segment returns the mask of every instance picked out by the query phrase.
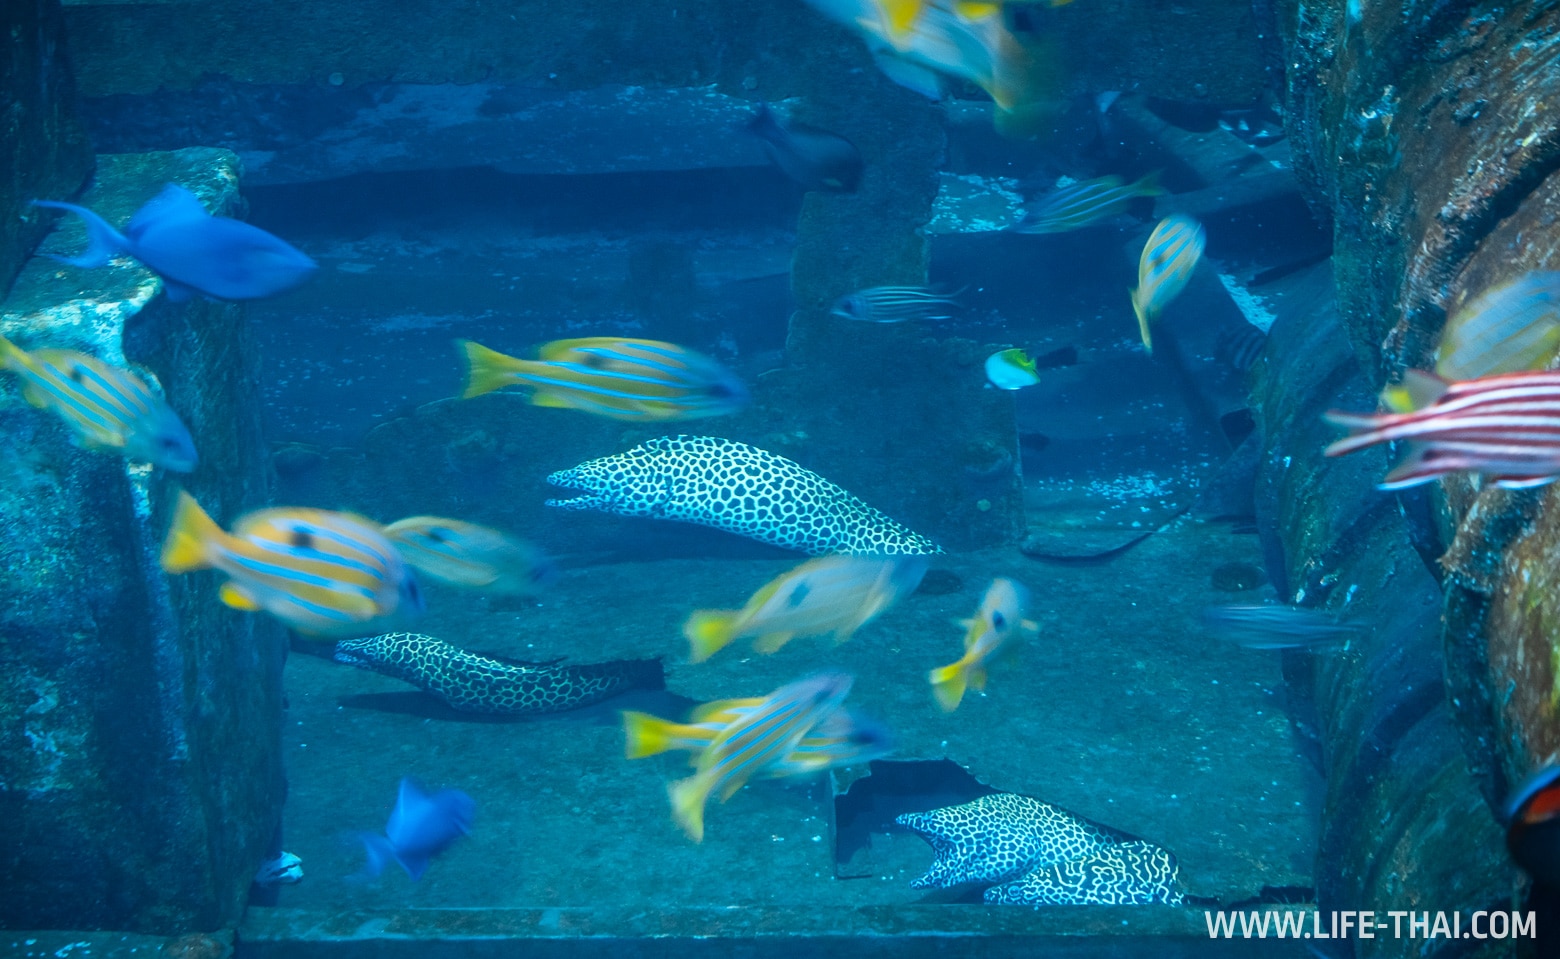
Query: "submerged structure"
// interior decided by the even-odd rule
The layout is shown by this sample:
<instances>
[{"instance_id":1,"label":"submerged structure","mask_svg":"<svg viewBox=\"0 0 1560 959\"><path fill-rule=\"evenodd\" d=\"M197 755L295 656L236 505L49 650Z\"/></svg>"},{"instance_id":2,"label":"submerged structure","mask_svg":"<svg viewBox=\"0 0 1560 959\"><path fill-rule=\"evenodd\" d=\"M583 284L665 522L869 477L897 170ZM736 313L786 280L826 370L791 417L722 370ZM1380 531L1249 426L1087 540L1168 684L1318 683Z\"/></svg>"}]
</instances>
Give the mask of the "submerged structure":
<instances>
[{"instance_id":1,"label":"submerged structure","mask_svg":"<svg viewBox=\"0 0 1560 959\"><path fill-rule=\"evenodd\" d=\"M195 955L727 954L1549 956L1556 947L1550 860L1560 661L1556 614L1552 345L1560 320L1545 280L1560 264L1560 4L1323 2L892 4L875 0L413 10L388 0L286 4L21 0L3 9L0 334L17 345L0 374L0 808L8 810L1 919L20 954ZM356 531L416 521L421 590L399 620L321 640L288 633L255 596L269 589L326 617L370 603L382 584L328 525L288 524L286 508L347 515ZM167 576L157 559L181 490L223 526L264 505L283 509L224 575ZM90 370L125 371L177 414L200 457L178 474L111 440L141 423ZM247 219L288 282L232 286L226 258L182 228ZM805 558L831 554L920 556L915 590L875 592ZM693 611L741 606L754 651L706 657L688 647ZM462 399L462 341L490 343L530 379ZM695 844L678 828L675 781L716 783ZM140 207L172 186L185 206L147 256ZM59 202L92 210L126 242L93 259L82 220L53 212ZM1340 454L1327 415L1409 441ZM46 382L20 356L69 349L97 360ZM963 696L938 699L934 678L947 663L978 665ZM1152 236L1195 237L1196 256L1149 256ZM1434 371L1520 372L1526 379L1438 383ZM1236 942L1259 919L1307 936Z\"/></svg>"}]
</instances>

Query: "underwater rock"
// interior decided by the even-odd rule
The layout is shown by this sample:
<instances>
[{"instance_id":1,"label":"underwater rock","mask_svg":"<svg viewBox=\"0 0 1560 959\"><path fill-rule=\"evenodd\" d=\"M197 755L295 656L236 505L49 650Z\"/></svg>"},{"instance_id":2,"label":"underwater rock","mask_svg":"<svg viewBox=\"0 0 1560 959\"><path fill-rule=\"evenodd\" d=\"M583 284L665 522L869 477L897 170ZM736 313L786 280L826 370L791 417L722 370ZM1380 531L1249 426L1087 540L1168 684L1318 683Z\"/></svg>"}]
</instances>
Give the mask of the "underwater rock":
<instances>
[{"instance_id":1,"label":"underwater rock","mask_svg":"<svg viewBox=\"0 0 1560 959\"><path fill-rule=\"evenodd\" d=\"M517 661L463 650L431 635L397 632L336 642L333 659L412 683L458 711L500 715L517 715L559 712L592 704L631 689L664 689L664 675L660 659L569 665Z\"/></svg>"},{"instance_id":2,"label":"underwater rock","mask_svg":"<svg viewBox=\"0 0 1560 959\"><path fill-rule=\"evenodd\" d=\"M724 438L681 435L651 440L621 454L600 458L547 476L552 485L584 491L582 496L548 500L547 505L570 510L598 509L620 515L672 520L713 527L785 548L816 555L831 553L874 554L923 554L943 552L933 541L899 524L831 482L776 454Z\"/></svg>"},{"instance_id":3,"label":"underwater rock","mask_svg":"<svg viewBox=\"0 0 1560 959\"><path fill-rule=\"evenodd\" d=\"M7 531L0 552L0 691L0 814L10 825L0 846L9 877L0 913L4 926L122 929L167 934L237 922L258 863L270 857L282 799L280 670L286 646L280 629L258 618L237 616L218 602L208 577L165 578L157 568L156 551L169 522L177 489L167 473L72 445L63 425L23 402L12 377L0 378L0 480ZM20 274L0 316L0 331L23 346L48 345L84 351L114 365L129 364L153 378L188 427L201 456L199 468L179 481L225 517L265 502L265 453L260 434L256 357L243 307L200 300L170 303L156 277L130 260L87 271L36 258ZM235 157L222 150L191 150L170 154L100 157L96 184L84 201L118 222L171 181L189 187L214 213L233 214L242 210ZM51 253L81 248L81 223L72 219L43 242Z\"/></svg>"}]
</instances>

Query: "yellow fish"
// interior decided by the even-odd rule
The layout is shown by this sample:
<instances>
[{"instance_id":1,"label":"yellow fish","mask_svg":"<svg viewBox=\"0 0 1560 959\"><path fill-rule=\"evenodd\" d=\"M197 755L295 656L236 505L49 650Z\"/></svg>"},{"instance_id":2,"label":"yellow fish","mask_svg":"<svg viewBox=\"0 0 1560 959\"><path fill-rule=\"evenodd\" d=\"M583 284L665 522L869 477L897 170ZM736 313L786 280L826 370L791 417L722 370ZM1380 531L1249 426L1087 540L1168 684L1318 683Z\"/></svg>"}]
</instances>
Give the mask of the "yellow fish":
<instances>
[{"instance_id":1,"label":"yellow fish","mask_svg":"<svg viewBox=\"0 0 1560 959\"><path fill-rule=\"evenodd\" d=\"M178 472L193 471L198 459L190 434L176 413L138 377L127 370L112 366L78 351L45 348L27 352L0 335L0 367L14 373L21 379L24 399L34 407L51 409L66 422L81 447L115 449L132 461L146 462Z\"/></svg>"},{"instance_id":2,"label":"yellow fish","mask_svg":"<svg viewBox=\"0 0 1560 959\"><path fill-rule=\"evenodd\" d=\"M1152 352L1151 324L1171 301L1183 291L1201 257L1205 244L1205 233L1199 222L1190 216L1176 214L1161 220L1150 235L1140 258L1138 287L1130 291L1133 308L1136 314L1143 344L1148 352Z\"/></svg>"},{"instance_id":3,"label":"yellow fish","mask_svg":"<svg viewBox=\"0 0 1560 959\"><path fill-rule=\"evenodd\" d=\"M758 590L741 610L700 610L691 614L684 627L684 636L691 642L690 660L701 663L738 637L756 637L755 649L764 655L777 651L795 636L831 634L841 643L918 586L928 567L925 558L910 556L861 556L831 555L810 560L779 576Z\"/></svg>"},{"instance_id":4,"label":"yellow fish","mask_svg":"<svg viewBox=\"0 0 1560 959\"><path fill-rule=\"evenodd\" d=\"M470 398L509 386L528 388L532 405L574 409L614 419L637 421L687 420L735 413L749 402L748 390L740 379L708 357L676 345L652 340L595 337L554 341L540 346L535 361L511 357L466 339L456 342L468 367L462 398Z\"/></svg>"},{"instance_id":5,"label":"yellow fish","mask_svg":"<svg viewBox=\"0 0 1560 959\"><path fill-rule=\"evenodd\" d=\"M242 517L231 533L224 532L188 493L181 492L173 521L161 555L162 568L173 575L212 567L228 575L219 592L222 603L237 609L268 612L299 633L335 640L379 633L423 611L423 600L416 582L397 551L372 521L352 514L305 508L276 508L257 511Z\"/></svg>"},{"instance_id":6,"label":"yellow fish","mask_svg":"<svg viewBox=\"0 0 1560 959\"><path fill-rule=\"evenodd\" d=\"M1028 591L1018 583L1005 578L997 578L990 585L974 618L961 622L967 629L964 641L964 654L957 662L930 671L929 677L935 697L943 710L950 712L957 709L968 685L980 690L984 689L989 661L1000 651L1017 639L1037 631L1037 624L1023 618L1028 599Z\"/></svg>"},{"instance_id":7,"label":"yellow fish","mask_svg":"<svg viewBox=\"0 0 1560 959\"><path fill-rule=\"evenodd\" d=\"M888 754L891 750L891 740L885 729L842 707L826 716L788 754L761 773L761 778L777 778L815 773L834 767L862 763ZM635 759L670 751L690 752L689 765L696 765L699 753L708 746L723 729L747 715L764 701L757 698L710 703L700 709L688 723L677 723L643 712L623 711L626 757Z\"/></svg>"},{"instance_id":8,"label":"yellow fish","mask_svg":"<svg viewBox=\"0 0 1560 959\"><path fill-rule=\"evenodd\" d=\"M718 792L723 803L747 782L790 753L827 716L839 708L854 681L848 673L820 673L778 689L742 717L721 730L699 754L693 777L672 784L668 791L675 819L695 842L702 841L704 808L711 793Z\"/></svg>"},{"instance_id":9,"label":"yellow fish","mask_svg":"<svg viewBox=\"0 0 1560 959\"><path fill-rule=\"evenodd\" d=\"M515 594L533 593L556 582L559 574L556 564L536 547L491 528L458 520L431 516L413 516L385 526L384 534L396 547L404 559L422 573L452 585L473 589Z\"/></svg>"}]
</instances>

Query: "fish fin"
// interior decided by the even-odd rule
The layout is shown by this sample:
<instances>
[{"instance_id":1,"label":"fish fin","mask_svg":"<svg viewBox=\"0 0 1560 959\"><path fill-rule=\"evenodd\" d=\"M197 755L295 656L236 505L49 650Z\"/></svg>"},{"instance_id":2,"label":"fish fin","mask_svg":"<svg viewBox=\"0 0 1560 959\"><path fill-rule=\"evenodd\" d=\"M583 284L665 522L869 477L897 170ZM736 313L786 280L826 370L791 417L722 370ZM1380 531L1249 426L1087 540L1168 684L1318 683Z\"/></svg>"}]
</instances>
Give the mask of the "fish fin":
<instances>
[{"instance_id":1,"label":"fish fin","mask_svg":"<svg viewBox=\"0 0 1560 959\"><path fill-rule=\"evenodd\" d=\"M931 670L929 676L933 692L940 707L946 712L951 712L957 709L965 692L967 676L964 660L949 665Z\"/></svg>"},{"instance_id":2,"label":"fish fin","mask_svg":"<svg viewBox=\"0 0 1560 959\"><path fill-rule=\"evenodd\" d=\"M164 544L160 559L161 568L168 573L181 573L207 568L211 565L210 547L223 541L226 535L188 492L181 491L169 533Z\"/></svg>"},{"instance_id":3,"label":"fish fin","mask_svg":"<svg viewBox=\"0 0 1560 959\"><path fill-rule=\"evenodd\" d=\"M68 265L85 268L94 268L106 265L115 254L126 249L130 242L92 210L77 205L53 201L33 200L34 206L64 210L77 215L84 221L89 242L88 248L82 253L74 257L66 257L50 254L44 254L50 258Z\"/></svg>"},{"instance_id":4,"label":"fish fin","mask_svg":"<svg viewBox=\"0 0 1560 959\"><path fill-rule=\"evenodd\" d=\"M1390 411L1397 413L1407 413L1426 408L1436 402L1448 390L1449 382L1436 374L1424 370L1408 369L1399 383L1388 386L1381 392L1380 400Z\"/></svg>"},{"instance_id":5,"label":"fish fin","mask_svg":"<svg viewBox=\"0 0 1560 959\"><path fill-rule=\"evenodd\" d=\"M987 670L981 666L974 666L969 669L968 685L978 691L984 691L987 678Z\"/></svg>"},{"instance_id":6,"label":"fish fin","mask_svg":"<svg viewBox=\"0 0 1560 959\"><path fill-rule=\"evenodd\" d=\"M625 710L621 712L625 733L625 754L627 759L635 759L658 754L667 751L670 747L670 738L667 733L670 724L662 718L643 712Z\"/></svg>"},{"instance_id":7,"label":"fish fin","mask_svg":"<svg viewBox=\"0 0 1560 959\"><path fill-rule=\"evenodd\" d=\"M367 877L378 877L389 862L398 861L395 850L385 837L361 831L358 835L364 846L367 858L363 872Z\"/></svg>"},{"instance_id":8,"label":"fish fin","mask_svg":"<svg viewBox=\"0 0 1560 959\"><path fill-rule=\"evenodd\" d=\"M573 408L574 404L569 402L567 398L548 390L538 390L531 395L529 402L534 406L548 408Z\"/></svg>"},{"instance_id":9,"label":"fish fin","mask_svg":"<svg viewBox=\"0 0 1560 959\"><path fill-rule=\"evenodd\" d=\"M740 710L749 710L763 703L763 698L754 698L719 700L707 702L694 709L690 715L690 721L696 723L723 721L735 718L734 714Z\"/></svg>"},{"instance_id":10,"label":"fish fin","mask_svg":"<svg viewBox=\"0 0 1560 959\"><path fill-rule=\"evenodd\" d=\"M30 355L24 350L17 346L4 336L0 336L0 366L12 366L30 369L33 365Z\"/></svg>"},{"instance_id":11,"label":"fish fin","mask_svg":"<svg viewBox=\"0 0 1560 959\"><path fill-rule=\"evenodd\" d=\"M219 599L226 605L232 608L252 612L259 611L262 607L250 593L231 581L223 583L219 589Z\"/></svg>"},{"instance_id":12,"label":"fish fin","mask_svg":"<svg viewBox=\"0 0 1560 959\"><path fill-rule=\"evenodd\" d=\"M34 408L45 408L48 403L48 395L39 387L31 383L25 383L22 388L22 394L25 401Z\"/></svg>"},{"instance_id":13,"label":"fish fin","mask_svg":"<svg viewBox=\"0 0 1560 959\"><path fill-rule=\"evenodd\" d=\"M173 303L180 303L190 300L194 295L195 289L171 280L163 276L164 292L169 301Z\"/></svg>"},{"instance_id":14,"label":"fish fin","mask_svg":"<svg viewBox=\"0 0 1560 959\"><path fill-rule=\"evenodd\" d=\"M796 635L794 632L780 632L762 635L754 641L753 648L762 655L770 655L778 651ZM849 636L848 631L843 638L836 636L836 641L841 642Z\"/></svg>"},{"instance_id":15,"label":"fish fin","mask_svg":"<svg viewBox=\"0 0 1560 959\"><path fill-rule=\"evenodd\" d=\"M503 354L469 340L456 340L457 349L461 351L466 367L466 378L461 398L472 398L511 385L511 374L522 367L525 361Z\"/></svg>"},{"instance_id":16,"label":"fish fin","mask_svg":"<svg viewBox=\"0 0 1560 959\"><path fill-rule=\"evenodd\" d=\"M1135 288L1130 291L1132 303L1137 319L1143 344L1147 353L1152 354L1152 337L1149 317L1147 313L1145 304L1141 303L1139 299L1139 288Z\"/></svg>"},{"instance_id":17,"label":"fish fin","mask_svg":"<svg viewBox=\"0 0 1560 959\"><path fill-rule=\"evenodd\" d=\"M690 660L695 663L706 661L735 638L736 612L715 610L699 610L690 615L684 626L684 636L690 641Z\"/></svg>"},{"instance_id":18,"label":"fish fin","mask_svg":"<svg viewBox=\"0 0 1560 959\"><path fill-rule=\"evenodd\" d=\"M1001 12L1001 4L992 0L955 0L953 7L954 13L966 22L973 22L989 18Z\"/></svg>"},{"instance_id":19,"label":"fish fin","mask_svg":"<svg viewBox=\"0 0 1560 959\"><path fill-rule=\"evenodd\" d=\"M696 775L687 779L673 783L668 786L668 792L674 819L690 838L697 842L702 842L703 830L703 814L709 791L709 783L707 777Z\"/></svg>"},{"instance_id":20,"label":"fish fin","mask_svg":"<svg viewBox=\"0 0 1560 959\"><path fill-rule=\"evenodd\" d=\"M1389 490L1411 487L1431 480L1440 474L1432 468L1428 462L1431 450L1424 444L1411 443L1403 460L1385 475L1378 485L1378 489Z\"/></svg>"},{"instance_id":21,"label":"fish fin","mask_svg":"<svg viewBox=\"0 0 1560 959\"><path fill-rule=\"evenodd\" d=\"M725 803L746 785L749 777L745 775L741 776L734 776L724 784L719 795L720 802Z\"/></svg>"},{"instance_id":22,"label":"fish fin","mask_svg":"<svg viewBox=\"0 0 1560 959\"><path fill-rule=\"evenodd\" d=\"M925 4L925 0L879 0L890 41L898 45L900 39L910 32L920 15Z\"/></svg>"},{"instance_id":23,"label":"fish fin","mask_svg":"<svg viewBox=\"0 0 1560 959\"><path fill-rule=\"evenodd\" d=\"M1139 196L1150 197L1164 195L1169 192L1160 184L1161 170L1155 169L1131 184L1131 190Z\"/></svg>"},{"instance_id":24,"label":"fish fin","mask_svg":"<svg viewBox=\"0 0 1560 959\"><path fill-rule=\"evenodd\" d=\"M209 218L210 214L192 192L178 184L169 183L159 194L141 206L126 225L125 235L134 240L153 224L185 221Z\"/></svg>"},{"instance_id":25,"label":"fish fin","mask_svg":"<svg viewBox=\"0 0 1560 959\"><path fill-rule=\"evenodd\" d=\"M875 50L872 55L879 70L895 84L934 100L940 100L944 94L942 77L933 70L903 59L886 50Z\"/></svg>"}]
</instances>

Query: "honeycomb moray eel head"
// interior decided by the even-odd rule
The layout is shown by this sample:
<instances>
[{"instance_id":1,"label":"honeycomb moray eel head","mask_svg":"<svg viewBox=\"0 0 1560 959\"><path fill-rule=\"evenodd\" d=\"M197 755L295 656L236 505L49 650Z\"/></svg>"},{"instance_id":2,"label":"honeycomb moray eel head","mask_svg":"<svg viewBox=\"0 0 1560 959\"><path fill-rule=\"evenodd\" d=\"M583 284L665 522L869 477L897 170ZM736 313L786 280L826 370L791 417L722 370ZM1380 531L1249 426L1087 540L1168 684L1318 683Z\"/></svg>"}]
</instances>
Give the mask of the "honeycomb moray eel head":
<instances>
[{"instance_id":1,"label":"honeycomb moray eel head","mask_svg":"<svg viewBox=\"0 0 1560 959\"><path fill-rule=\"evenodd\" d=\"M894 521L840 487L785 458L755 447L718 437L676 436L651 440L621 454L597 459L547 477L552 485L584 491L580 497L548 500L548 505L572 510L597 509L625 516L650 517L704 525L809 554L930 554L943 552L935 542Z\"/></svg>"}]
</instances>

